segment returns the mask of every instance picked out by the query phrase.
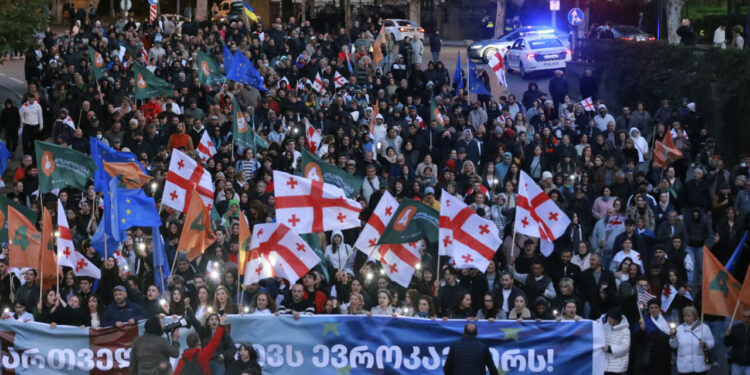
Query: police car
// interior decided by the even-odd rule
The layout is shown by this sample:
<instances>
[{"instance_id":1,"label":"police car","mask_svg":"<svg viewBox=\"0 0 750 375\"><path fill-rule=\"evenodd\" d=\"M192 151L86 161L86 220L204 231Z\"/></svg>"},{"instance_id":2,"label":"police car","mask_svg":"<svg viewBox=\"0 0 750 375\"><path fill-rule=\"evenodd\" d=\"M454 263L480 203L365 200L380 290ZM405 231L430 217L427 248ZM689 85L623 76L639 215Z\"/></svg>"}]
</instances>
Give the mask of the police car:
<instances>
[{"instance_id":1,"label":"police car","mask_svg":"<svg viewBox=\"0 0 750 375\"><path fill-rule=\"evenodd\" d=\"M563 41L569 49L568 34L546 26L526 26L506 34L497 39L491 39L479 41L471 44L468 48L467 53L470 58L481 59L487 62L498 50L504 56L513 43L520 38L538 35L546 35L552 37L556 37Z\"/></svg>"},{"instance_id":2,"label":"police car","mask_svg":"<svg viewBox=\"0 0 750 375\"><path fill-rule=\"evenodd\" d=\"M519 72L523 78L527 78L529 73L538 71L562 69L566 68L566 62L571 61L572 53L570 49L558 38L547 35L541 35L521 38L515 41L505 56L505 67L509 70L515 70Z\"/></svg>"}]
</instances>

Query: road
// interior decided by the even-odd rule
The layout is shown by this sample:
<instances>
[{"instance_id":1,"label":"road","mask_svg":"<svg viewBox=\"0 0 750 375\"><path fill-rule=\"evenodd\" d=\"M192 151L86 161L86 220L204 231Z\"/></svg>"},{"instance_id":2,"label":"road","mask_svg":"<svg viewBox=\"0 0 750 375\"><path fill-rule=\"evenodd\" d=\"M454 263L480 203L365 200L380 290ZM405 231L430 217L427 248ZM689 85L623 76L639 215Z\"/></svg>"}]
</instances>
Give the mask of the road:
<instances>
[{"instance_id":1,"label":"road","mask_svg":"<svg viewBox=\"0 0 750 375\"><path fill-rule=\"evenodd\" d=\"M23 94L26 90L26 84L24 80L24 60L9 60L5 59L0 62L0 104L4 105L7 98L11 98L17 102L15 103L19 105Z\"/></svg>"}]
</instances>

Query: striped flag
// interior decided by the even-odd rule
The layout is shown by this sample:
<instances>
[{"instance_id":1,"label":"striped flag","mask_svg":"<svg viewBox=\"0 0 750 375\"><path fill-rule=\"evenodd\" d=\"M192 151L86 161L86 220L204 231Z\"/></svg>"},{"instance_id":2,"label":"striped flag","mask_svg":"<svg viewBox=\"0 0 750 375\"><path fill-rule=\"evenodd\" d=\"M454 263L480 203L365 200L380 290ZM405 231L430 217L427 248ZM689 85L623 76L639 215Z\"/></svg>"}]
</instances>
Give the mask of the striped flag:
<instances>
[{"instance_id":1,"label":"striped flag","mask_svg":"<svg viewBox=\"0 0 750 375\"><path fill-rule=\"evenodd\" d=\"M205 162L216 154L217 152L213 143L208 135L208 131L204 131L199 144L198 145L196 150L199 156L203 162Z\"/></svg>"},{"instance_id":2,"label":"striped flag","mask_svg":"<svg viewBox=\"0 0 750 375\"><path fill-rule=\"evenodd\" d=\"M158 14L157 4L151 4L150 7L149 21L150 23L154 23L156 21Z\"/></svg>"}]
</instances>

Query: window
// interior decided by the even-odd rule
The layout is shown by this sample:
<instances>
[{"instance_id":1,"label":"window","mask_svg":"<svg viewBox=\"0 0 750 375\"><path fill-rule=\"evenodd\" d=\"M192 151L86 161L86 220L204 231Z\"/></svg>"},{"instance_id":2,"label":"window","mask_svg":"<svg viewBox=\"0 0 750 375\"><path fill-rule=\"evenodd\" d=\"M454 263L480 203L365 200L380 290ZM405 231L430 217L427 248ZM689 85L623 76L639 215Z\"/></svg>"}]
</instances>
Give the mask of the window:
<instances>
[{"instance_id":1,"label":"window","mask_svg":"<svg viewBox=\"0 0 750 375\"><path fill-rule=\"evenodd\" d=\"M559 39L540 39L538 40L533 40L529 42L531 50L550 48L562 47L563 46Z\"/></svg>"}]
</instances>

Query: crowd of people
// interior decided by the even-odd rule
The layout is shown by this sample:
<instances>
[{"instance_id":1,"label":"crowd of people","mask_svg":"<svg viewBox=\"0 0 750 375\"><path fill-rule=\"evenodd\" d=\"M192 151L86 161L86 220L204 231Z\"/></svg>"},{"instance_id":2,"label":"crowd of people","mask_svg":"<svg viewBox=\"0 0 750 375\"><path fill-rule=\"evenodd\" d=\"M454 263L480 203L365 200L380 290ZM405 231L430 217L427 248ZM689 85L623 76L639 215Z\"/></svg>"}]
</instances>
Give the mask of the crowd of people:
<instances>
[{"instance_id":1,"label":"crowd of people","mask_svg":"<svg viewBox=\"0 0 750 375\"><path fill-rule=\"evenodd\" d=\"M704 244L725 265L750 225L750 156L718 147L694 103L685 97L681 102L631 103L614 116L599 98L597 78L588 70L581 80L580 94L593 98L596 111L588 111L568 93L566 77L557 73L546 94L533 82L520 99L512 95L475 100L455 84L435 50L426 62L421 39L383 42L383 60L375 64L372 51L382 18L358 16L353 28L327 34L293 18L249 25L240 20L223 23L185 21L162 17L153 24L123 18L109 25L83 10L69 30L59 35L48 30L24 57L28 90L21 104L6 100L0 119L8 149L24 151L20 166L13 173L7 197L41 214L42 204L55 216L58 198L65 208L76 249L102 270L102 280L76 276L65 268L58 288L40 291L36 269L14 272L8 268L8 244L0 256L0 302L8 319L90 327L126 326L147 318L146 333L136 341L137 352L150 357L134 364L135 373L167 372L163 358L182 356L178 372L260 373L251 344L236 345L221 329L226 314L330 314L407 316L432 319L551 320L601 319L606 322L606 372L670 374L674 362L679 373L703 373L720 360L726 346L735 374L749 374L750 310L731 328L724 317L706 315L701 320L702 250ZM316 234L324 262L297 282L271 278L238 289L239 216L244 215L251 226L274 221L273 170L301 174L300 150L306 146L304 126L308 121L322 137L318 156L363 180L361 221L365 224L383 193L422 201L438 210L441 193L460 197L479 215L494 222L505 240L486 270L452 268L448 259L437 261L437 244L427 243L409 288L390 282L379 263L353 248L359 228ZM144 189L160 201L171 151L176 148L193 156L206 131L218 152L203 163L215 185L215 241L193 262L176 250L185 215L163 209L161 231L173 269L163 296L154 281L150 228L132 228L118 250L122 258L103 257L90 245L103 211L103 198L91 186L85 191L69 188L39 197L33 140L42 139L89 154L90 136L118 150L132 152L156 182ZM540 253L538 239L512 233L520 171L528 173L572 220L567 232L555 241L555 251L547 258ZM264 78L264 90L231 81L209 86L200 83L195 63L198 50L209 55L222 66L224 44L234 53L245 53ZM173 96L134 100L133 65L140 63L174 86ZM190 316L198 332L187 338L190 349L181 354L163 337L158 317ZM232 146L233 97L253 129L267 142L268 148L244 149ZM669 132L684 157L663 168L654 165L654 144ZM97 81L90 65L89 46L102 55L107 75ZM750 252L744 251L734 275L743 281ZM348 79L340 89L333 82L336 71ZM324 87L317 93L311 84L320 73ZM439 124L430 107L433 102L445 123ZM665 303L664 290L677 294ZM353 252L354 267L344 267ZM429 43L440 47L437 33ZM726 166L725 158L740 162Z\"/></svg>"}]
</instances>

